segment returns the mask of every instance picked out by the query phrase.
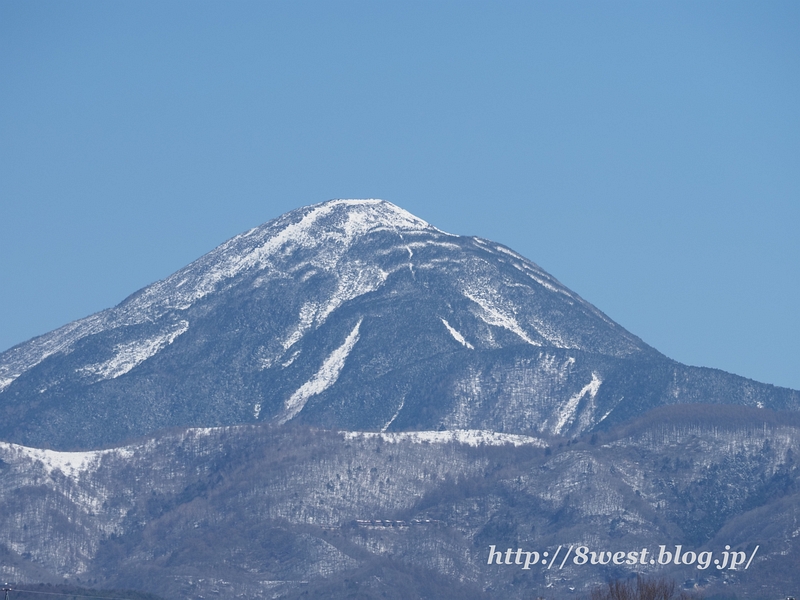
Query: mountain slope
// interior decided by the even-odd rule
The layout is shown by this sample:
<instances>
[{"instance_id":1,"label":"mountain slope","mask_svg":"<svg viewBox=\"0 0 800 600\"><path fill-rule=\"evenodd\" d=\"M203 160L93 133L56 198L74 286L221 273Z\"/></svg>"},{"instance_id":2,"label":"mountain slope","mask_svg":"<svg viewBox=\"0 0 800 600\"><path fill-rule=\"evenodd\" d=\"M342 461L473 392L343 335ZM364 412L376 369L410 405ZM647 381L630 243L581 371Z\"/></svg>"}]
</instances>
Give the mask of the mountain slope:
<instances>
[{"instance_id":1,"label":"mountain slope","mask_svg":"<svg viewBox=\"0 0 800 600\"><path fill-rule=\"evenodd\" d=\"M393 205L379 200L334 200L291 212L234 238L173 275L136 293L118 305L15 347L0 355L0 438L33 446L67 449L101 447L169 427L293 421L356 430L403 430L447 428L489 429L510 433L567 435L612 425L660 404L691 401L740 403L782 409L800 407L800 395L715 372L694 370L669 360L615 323L533 263L502 246L482 239L449 235Z\"/></svg>"},{"instance_id":2,"label":"mountain slope","mask_svg":"<svg viewBox=\"0 0 800 600\"><path fill-rule=\"evenodd\" d=\"M245 599L321 597L410 598L570 597L610 578L649 574L666 575L714 594L736 587L749 597L785 597L797 586L800 411L800 393L672 361L620 327L534 264L493 241L448 235L388 202L337 200L297 210L236 237L186 267L110 308L0 354L0 576L11 581L46 581L140 589L178 600L228 596ZM584 546L602 554L596 563L542 561L525 571L507 555L503 564L486 564L491 547L552 553ZM709 558L705 567L644 562L613 564L610 553L677 548L689 559ZM751 559L752 569L717 568L709 560L733 555Z\"/></svg>"},{"instance_id":3,"label":"mountain slope","mask_svg":"<svg viewBox=\"0 0 800 600\"><path fill-rule=\"evenodd\" d=\"M579 440L523 438L479 432L372 433L319 431L297 426L245 426L175 431L119 448L81 453L59 453L0 443L0 548L7 558L0 563L0 576L17 581L35 579L97 580L100 585L144 590L170 598L204 598L217 594L246 598L301 597L304 591L339 590L329 598L352 598L354 588L378 599L392 580L397 597L451 598L456 597L569 597L611 577L665 574L714 592L732 588L749 598L786 597L800 582L797 514L800 474L795 458L800 450L800 415L758 409L711 406L672 406L598 436ZM645 547L655 557L660 545L722 558L726 546L755 557L749 570L692 565L567 563L562 567L486 564L490 546L541 552L584 545L594 551L639 551ZM409 579L430 585L422 595Z\"/></svg>"}]
</instances>

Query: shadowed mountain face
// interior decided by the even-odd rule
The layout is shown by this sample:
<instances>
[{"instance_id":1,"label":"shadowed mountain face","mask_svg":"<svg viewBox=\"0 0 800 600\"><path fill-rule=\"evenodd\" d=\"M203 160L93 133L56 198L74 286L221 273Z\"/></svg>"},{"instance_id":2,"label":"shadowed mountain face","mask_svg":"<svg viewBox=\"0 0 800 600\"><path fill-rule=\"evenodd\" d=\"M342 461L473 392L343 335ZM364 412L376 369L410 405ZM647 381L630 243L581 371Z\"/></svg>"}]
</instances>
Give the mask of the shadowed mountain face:
<instances>
[{"instance_id":1,"label":"shadowed mountain face","mask_svg":"<svg viewBox=\"0 0 800 600\"><path fill-rule=\"evenodd\" d=\"M342 429L388 431L447 429L480 429L531 435L572 435L607 427L659 405L684 402L727 403L795 410L800 404L799 393L759 384L717 371L689 368L669 360L615 323L533 263L501 245L481 239L447 234L393 205L379 200L335 200L294 211L234 238L168 278L139 291L118 305L12 348L0 356L0 438L32 446L62 449L101 447L169 427L298 422Z\"/></svg>"}]
</instances>

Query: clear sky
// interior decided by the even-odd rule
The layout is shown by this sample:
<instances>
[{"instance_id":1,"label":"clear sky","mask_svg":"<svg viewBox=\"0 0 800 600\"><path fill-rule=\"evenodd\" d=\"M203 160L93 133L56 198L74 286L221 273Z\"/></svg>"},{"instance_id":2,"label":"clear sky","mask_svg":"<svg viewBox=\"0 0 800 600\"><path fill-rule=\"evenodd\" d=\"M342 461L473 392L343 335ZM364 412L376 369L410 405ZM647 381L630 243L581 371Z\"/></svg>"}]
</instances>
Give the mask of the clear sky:
<instances>
[{"instance_id":1,"label":"clear sky","mask_svg":"<svg viewBox=\"0 0 800 600\"><path fill-rule=\"evenodd\" d=\"M800 4L796 2L476 2L462 1L187 2L3 1L0 5L0 350L117 303L136 290L170 274L232 236L294 208L338 197L380 197L391 201L447 231L497 240L519 251L664 354L688 364L714 367L800 390Z\"/></svg>"}]
</instances>

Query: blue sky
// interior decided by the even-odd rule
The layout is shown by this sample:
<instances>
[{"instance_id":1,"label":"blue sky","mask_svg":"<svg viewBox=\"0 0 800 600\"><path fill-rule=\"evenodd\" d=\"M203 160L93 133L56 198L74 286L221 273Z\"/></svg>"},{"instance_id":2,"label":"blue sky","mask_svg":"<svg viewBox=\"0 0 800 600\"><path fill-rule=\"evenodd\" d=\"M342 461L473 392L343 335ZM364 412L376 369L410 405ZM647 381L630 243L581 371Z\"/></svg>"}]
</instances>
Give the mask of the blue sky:
<instances>
[{"instance_id":1,"label":"blue sky","mask_svg":"<svg viewBox=\"0 0 800 600\"><path fill-rule=\"evenodd\" d=\"M714 367L800 390L800 3L794 2L188 2L36 2L5 0L0 5L0 350L112 305L138 289L173 272L230 237L296 207L336 197L378 197L390 200L446 231L498 240L527 256L641 338L669 356L689 364Z\"/></svg>"}]
</instances>

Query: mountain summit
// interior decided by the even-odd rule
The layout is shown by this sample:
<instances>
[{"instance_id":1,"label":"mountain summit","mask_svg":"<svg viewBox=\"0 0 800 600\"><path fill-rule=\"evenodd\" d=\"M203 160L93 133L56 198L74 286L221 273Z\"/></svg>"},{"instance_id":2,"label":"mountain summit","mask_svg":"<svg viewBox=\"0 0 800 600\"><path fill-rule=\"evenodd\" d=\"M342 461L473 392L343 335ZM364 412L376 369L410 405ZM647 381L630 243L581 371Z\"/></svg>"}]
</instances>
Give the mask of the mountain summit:
<instances>
[{"instance_id":1,"label":"mountain summit","mask_svg":"<svg viewBox=\"0 0 800 600\"><path fill-rule=\"evenodd\" d=\"M525 258L496 242L447 234L386 201L335 200L293 211L232 239L178 272L134 294L117 305L0 354L0 575L7 581L92 583L106 589L139 589L173 600L208 598L455 598L574 598L609 580L656 574L722 596L734 589L748 597L785 597L800 584L797 508L800 503L800 394L718 371L680 365L649 347Z\"/></svg>"},{"instance_id":2,"label":"mountain summit","mask_svg":"<svg viewBox=\"0 0 800 600\"><path fill-rule=\"evenodd\" d=\"M0 355L0 438L33 446L65 449L99 447L171 427L298 421L333 428L380 431L478 429L529 435L572 435L606 426L665 403L704 401L797 408L799 395L718 372L685 367L659 354L526 258L495 242L445 233L395 205L381 200L333 200L296 210L235 237L169 277L140 290L116 306L19 345Z\"/></svg>"}]
</instances>

